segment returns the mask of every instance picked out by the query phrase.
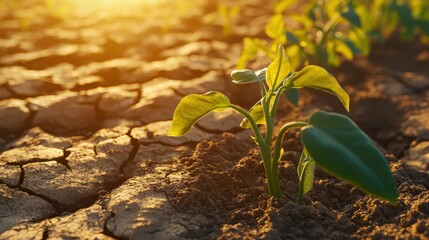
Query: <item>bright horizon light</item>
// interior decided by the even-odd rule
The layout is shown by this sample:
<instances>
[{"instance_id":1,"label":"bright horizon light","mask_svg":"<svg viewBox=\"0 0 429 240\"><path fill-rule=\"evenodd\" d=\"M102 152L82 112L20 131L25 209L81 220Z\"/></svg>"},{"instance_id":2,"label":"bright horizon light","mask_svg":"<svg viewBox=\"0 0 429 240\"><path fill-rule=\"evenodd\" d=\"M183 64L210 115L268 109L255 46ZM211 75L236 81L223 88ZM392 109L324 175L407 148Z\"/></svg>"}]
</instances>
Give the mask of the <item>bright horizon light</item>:
<instances>
[{"instance_id":1,"label":"bright horizon light","mask_svg":"<svg viewBox=\"0 0 429 240\"><path fill-rule=\"evenodd\" d=\"M72 10L73 13L80 16L84 16L93 14L110 15L121 15L126 14L132 12L137 12L146 8L153 7L153 10L156 10L156 5L160 5L167 2L172 0L69 0L68 4ZM61 1L57 1L57 3L61 4Z\"/></svg>"}]
</instances>

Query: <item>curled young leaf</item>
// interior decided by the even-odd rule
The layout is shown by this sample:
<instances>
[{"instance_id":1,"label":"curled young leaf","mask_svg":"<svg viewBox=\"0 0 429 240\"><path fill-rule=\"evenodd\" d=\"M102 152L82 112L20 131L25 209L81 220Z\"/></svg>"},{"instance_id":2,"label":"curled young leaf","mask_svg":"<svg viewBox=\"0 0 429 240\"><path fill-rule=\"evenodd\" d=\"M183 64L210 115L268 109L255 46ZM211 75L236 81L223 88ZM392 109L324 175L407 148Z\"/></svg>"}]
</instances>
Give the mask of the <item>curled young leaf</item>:
<instances>
[{"instance_id":1,"label":"curled young leaf","mask_svg":"<svg viewBox=\"0 0 429 240\"><path fill-rule=\"evenodd\" d=\"M191 94L185 97L180 101L175 110L173 117L172 124L168 133L168 136L181 136L190 130L195 122L208 113L214 110L222 110L231 106L230 101L223 93L213 91L203 94Z\"/></svg>"},{"instance_id":2,"label":"curled young leaf","mask_svg":"<svg viewBox=\"0 0 429 240\"><path fill-rule=\"evenodd\" d=\"M347 117L340 114L321 112L316 112L309 119L309 126L303 128L301 132L301 139L309 156L323 169L327 172L359 188L365 192L379 197L392 203L396 203L397 193L395 182L386 159L383 155L372 143L368 136L360 130L354 122Z\"/></svg>"},{"instance_id":3,"label":"curled young leaf","mask_svg":"<svg viewBox=\"0 0 429 240\"><path fill-rule=\"evenodd\" d=\"M241 70L233 70L231 73L231 77L233 78L233 82L237 84L244 84L256 82L260 80L257 74L251 70L247 69L243 69Z\"/></svg>"},{"instance_id":4,"label":"curled young leaf","mask_svg":"<svg viewBox=\"0 0 429 240\"><path fill-rule=\"evenodd\" d=\"M255 72L255 73L258 77L260 81L266 81L266 74L267 68L262 68L264 69L261 69Z\"/></svg>"},{"instance_id":5,"label":"curled young leaf","mask_svg":"<svg viewBox=\"0 0 429 240\"><path fill-rule=\"evenodd\" d=\"M307 87L325 91L332 94L337 96L348 112L349 110L349 104L350 98L346 91L342 88L334 77L323 68L314 65L310 65L305 67L301 70L297 72L293 75L284 83L286 86L290 86L294 88L300 88Z\"/></svg>"}]
</instances>

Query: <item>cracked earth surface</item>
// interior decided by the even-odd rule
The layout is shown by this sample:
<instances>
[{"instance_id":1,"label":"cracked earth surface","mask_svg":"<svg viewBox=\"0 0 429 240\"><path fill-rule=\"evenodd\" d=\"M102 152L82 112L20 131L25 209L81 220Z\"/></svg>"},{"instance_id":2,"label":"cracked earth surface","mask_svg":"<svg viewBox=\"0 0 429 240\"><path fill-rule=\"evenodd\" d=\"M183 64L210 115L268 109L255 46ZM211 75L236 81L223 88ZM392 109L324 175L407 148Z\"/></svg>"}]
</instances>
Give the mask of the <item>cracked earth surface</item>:
<instances>
[{"instance_id":1,"label":"cracked earth surface","mask_svg":"<svg viewBox=\"0 0 429 240\"><path fill-rule=\"evenodd\" d=\"M331 70L351 96L351 111L349 115L383 150L389 160L399 191L398 206L393 206L367 195L317 169L314 188L305 198L305 206L297 205L296 198L298 190L296 167L302 147L295 132L288 134L283 146L286 152L280 167L282 198L276 201L268 197L261 158L247 131L238 127L241 117L229 111L207 115L185 137L171 138L166 136L175 106L184 95L215 90L224 92L236 103L249 108L257 98L257 90L251 86L238 88L231 83L229 73L234 67L241 50L242 37L262 35L269 8L259 1L242 1L243 19L236 20L233 35L223 36L221 24L204 20L204 16L217 9L212 3L194 0L195 6L184 15L176 13L167 32L160 12L148 11L144 16L136 11L110 18L103 15L69 18L61 21L36 15L30 28L24 32L19 25L19 20L7 14L2 15L0 30L0 195L0 239L255 239L392 238L423 239L429 235L429 70L429 46L415 43L408 51L403 50L409 45L392 40L375 49L369 59L358 59ZM304 120L314 110L342 111L334 97L311 91L303 91L299 110L290 108L286 103L281 103L279 125L293 119ZM267 61L255 61L250 67L265 66ZM245 23L253 18L253 27L249 29ZM174 14L176 5L171 5L168 14Z\"/></svg>"}]
</instances>

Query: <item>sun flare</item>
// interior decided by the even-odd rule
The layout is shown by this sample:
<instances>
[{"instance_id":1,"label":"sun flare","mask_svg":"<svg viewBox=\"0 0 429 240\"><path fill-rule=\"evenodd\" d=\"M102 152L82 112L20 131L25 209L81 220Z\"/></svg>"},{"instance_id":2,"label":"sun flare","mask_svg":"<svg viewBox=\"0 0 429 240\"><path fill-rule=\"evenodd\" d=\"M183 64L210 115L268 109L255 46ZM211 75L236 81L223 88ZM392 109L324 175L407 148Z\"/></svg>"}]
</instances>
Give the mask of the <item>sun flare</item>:
<instances>
[{"instance_id":1,"label":"sun flare","mask_svg":"<svg viewBox=\"0 0 429 240\"><path fill-rule=\"evenodd\" d=\"M112 16L133 14L139 13L141 14L145 11L150 9L150 11L156 11L158 5L158 7L169 0L70 0L66 3L70 9L74 14L82 16L95 14L98 15L108 15ZM64 1L55 1L59 4L64 4Z\"/></svg>"}]
</instances>

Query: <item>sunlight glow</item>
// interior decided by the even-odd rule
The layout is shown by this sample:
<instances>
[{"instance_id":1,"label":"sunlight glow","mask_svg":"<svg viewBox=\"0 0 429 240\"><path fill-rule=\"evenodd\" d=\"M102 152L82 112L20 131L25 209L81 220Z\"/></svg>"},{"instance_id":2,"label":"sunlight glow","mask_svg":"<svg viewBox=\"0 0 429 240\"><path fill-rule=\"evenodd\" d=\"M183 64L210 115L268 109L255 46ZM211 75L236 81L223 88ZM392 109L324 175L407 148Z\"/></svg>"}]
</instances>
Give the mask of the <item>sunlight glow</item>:
<instances>
[{"instance_id":1,"label":"sunlight glow","mask_svg":"<svg viewBox=\"0 0 429 240\"><path fill-rule=\"evenodd\" d=\"M94 14L106 16L107 15L114 16L123 15L127 15L131 13L136 14L138 13L143 14L145 10L151 9L151 11L157 11L157 5L161 5L167 2L169 0L72 0L68 2L75 15L81 16L86 16Z\"/></svg>"}]
</instances>

